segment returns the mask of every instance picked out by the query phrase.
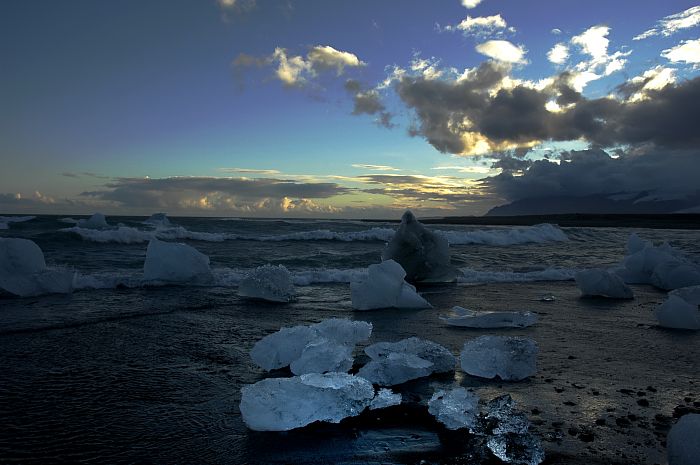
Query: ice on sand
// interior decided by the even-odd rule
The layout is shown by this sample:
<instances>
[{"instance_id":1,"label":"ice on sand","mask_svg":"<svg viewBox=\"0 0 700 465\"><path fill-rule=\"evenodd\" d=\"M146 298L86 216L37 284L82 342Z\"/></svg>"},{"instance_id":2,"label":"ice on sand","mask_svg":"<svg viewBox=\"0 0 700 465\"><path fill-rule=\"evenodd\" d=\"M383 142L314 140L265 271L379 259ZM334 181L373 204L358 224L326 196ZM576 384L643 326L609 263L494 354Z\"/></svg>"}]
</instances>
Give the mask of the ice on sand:
<instances>
[{"instance_id":1,"label":"ice on sand","mask_svg":"<svg viewBox=\"0 0 700 465\"><path fill-rule=\"evenodd\" d=\"M450 260L449 244L446 238L427 229L414 216L411 211L406 211L402 217L400 226L382 253L382 260L395 260L405 269L407 282L449 282L454 280L457 274L456 268L451 265Z\"/></svg>"},{"instance_id":2,"label":"ice on sand","mask_svg":"<svg viewBox=\"0 0 700 465\"><path fill-rule=\"evenodd\" d=\"M365 281L351 283L351 297L353 310L368 310L384 308L401 308L414 309L431 308L430 304L416 292L415 288L404 280L406 274L402 266L393 260L387 260L379 264L370 265L368 269L368 275Z\"/></svg>"},{"instance_id":3,"label":"ice on sand","mask_svg":"<svg viewBox=\"0 0 700 465\"><path fill-rule=\"evenodd\" d=\"M388 389L380 389L377 393L375 397L372 401L369 407L370 410L380 409L401 404L402 400L402 395L399 393L394 393Z\"/></svg>"},{"instance_id":4,"label":"ice on sand","mask_svg":"<svg viewBox=\"0 0 700 465\"><path fill-rule=\"evenodd\" d=\"M669 465L697 465L700 458L700 414L686 414L680 418L678 422L671 428L667 438L667 443L668 461Z\"/></svg>"},{"instance_id":5,"label":"ice on sand","mask_svg":"<svg viewBox=\"0 0 700 465\"><path fill-rule=\"evenodd\" d=\"M669 293L667 300L656 309L655 314L660 326L677 329L681 329L700 330L700 286L692 286L674 290Z\"/></svg>"},{"instance_id":6,"label":"ice on sand","mask_svg":"<svg viewBox=\"0 0 700 465\"><path fill-rule=\"evenodd\" d=\"M314 325L283 328L276 332L265 337L256 343L250 354L252 359L257 365L266 370L280 369L289 365L294 374L333 372L341 372L348 371L352 366L353 362L352 353L356 344L369 338L372 331L372 324L362 321L354 321L343 319L330 319Z\"/></svg>"},{"instance_id":7,"label":"ice on sand","mask_svg":"<svg viewBox=\"0 0 700 465\"><path fill-rule=\"evenodd\" d=\"M454 326L474 328L519 328L533 326L538 320L538 316L532 312L526 311L509 312L503 311L474 311L458 306L452 308L453 315L440 317L444 321L449 325Z\"/></svg>"},{"instance_id":8,"label":"ice on sand","mask_svg":"<svg viewBox=\"0 0 700 465\"><path fill-rule=\"evenodd\" d=\"M434 342L413 337L393 343L387 342L376 343L365 348L365 352L372 360L359 370L358 375L367 379L374 384L385 386L397 385L407 381L427 376L436 373L448 372L454 370L456 359L448 349Z\"/></svg>"},{"instance_id":9,"label":"ice on sand","mask_svg":"<svg viewBox=\"0 0 700 465\"><path fill-rule=\"evenodd\" d=\"M336 423L347 417L357 416L372 403L374 396L374 388L368 381L362 378L344 373L328 373L324 374L312 373L290 378L270 378L242 387L240 409L243 420L250 429L261 431L285 431L304 426L317 421Z\"/></svg>"},{"instance_id":10,"label":"ice on sand","mask_svg":"<svg viewBox=\"0 0 700 465\"><path fill-rule=\"evenodd\" d=\"M576 283L584 296L597 296L620 299L630 299L634 297L631 289L625 283L621 277L604 269L591 269L587 270L576 272L575 279Z\"/></svg>"},{"instance_id":11,"label":"ice on sand","mask_svg":"<svg viewBox=\"0 0 700 465\"><path fill-rule=\"evenodd\" d=\"M53 293L70 293L73 289L74 272L65 270L47 268L43 253L37 244L30 240L17 238L0 238L0 293L4 292L15 296L24 297Z\"/></svg>"},{"instance_id":12,"label":"ice on sand","mask_svg":"<svg viewBox=\"0 0 700 465\"><path fill-rule=\"evenodd\" d=\"M662 289L669 290L692 286L700 285L700 266L684 253L666 243L656 247L650 242L643 240L633 232L628 239L627 250L627 255L623 261L622 266L617 272L627 283L638 283L651 284Z\"/></svg>"},{"instance_id":13,"label":"ice on sand","mask_svg":"<svg viewBox=\"0 0 700 465\"><path fill-rule=\"evenodd\" d=\"M291 275L287 268L281 265L277 266L268 264L257 268L251 272L239 283L238 292L240 296L265 300L276 302L289 302L295 299L296 293L294 286L291 280Z\"/></svg>"},{"instance_id":14,"label":"ice on sand","mask_svg":"<svg viewBox=\"0 0 700 465\"><path fill-rule=\"evenodd\" d=\"M154 213L147 219L142 223L151 225L157 228L169 228L173 226L166 214L167 213Z\"/></svg>"},{"instance_id":15,"label":"ice on sand","mask_svg":"<svg viewBox=\"0 0 700 465\"><path fill-rule=\"evenodd\" d=\"M537 344L531 339L520 337L492 336L482 336L466 342L461 352L461 367L468 374L485 378L493 378L497 376L506 381L516 381L524 379L536 373L536 364L538 349Z\"/></svg>"},{"instance_id":16,"label":"ice on sand","mask_svg":"<svg viewBox=\"0 0 700 465\"><path fill-rule=\"evenodd\" d=\"M213 279L209 264L209 257L186 244L160 241L154 238L148 244L144 266L144 280L149 281L154 281L170 283L205 283Z\"/></svg>"},{"instance_id":17,"label":"ice on sand","mask_svg":"<svg viewBox=\"0 0 700 465\"><path fill-rule=\"evenodd\" d=\"M484 433L488 435L486 443L490 451L503 462L516 465L537 465L544 461L545 457L544 450L538 437L529 432L530 424L525 414L515 409L515 404L509 394L498 397L489 402L486 407L487 411L484 420Z\"/></svg>"},{"instance_id":18,"label":"ice on sand","mask_svg":"<svg viewBox=\"0 0 700 465\"><path fill-rule=\"evenodd\" d=\"M86 219L81 219L77 222L77 226L81 228L90 229L107 229L111 227L106 221L105 216L101 213L94 213L90 218Z\"/></svg>"},{"instance_id":19,"label":"ice on sand","mask_svg":"<svg viewBox=\"0 0 700 465\"><path fill-rule=\"evenodd\" d=\"M462 428L467 428L473 432L477 426L479 411L479 397L475 394L461 387L458 387L447 391L441 390L434 393L428 404L429 412L449 429L454 430Z\"/></svg>"}]
</instances>

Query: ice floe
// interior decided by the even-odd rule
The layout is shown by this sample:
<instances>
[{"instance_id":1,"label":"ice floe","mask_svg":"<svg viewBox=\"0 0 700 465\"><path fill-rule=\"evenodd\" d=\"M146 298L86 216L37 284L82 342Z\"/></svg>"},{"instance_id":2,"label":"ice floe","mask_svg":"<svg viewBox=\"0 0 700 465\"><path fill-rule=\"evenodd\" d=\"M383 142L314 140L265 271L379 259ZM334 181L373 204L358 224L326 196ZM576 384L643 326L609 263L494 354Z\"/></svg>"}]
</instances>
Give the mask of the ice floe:
<instances>
[{"instance_id":1,"label":"ice floe","mask_svg":"<svg viewBox=\"0 0 700 465\"><path fill-rule=\"evenodd\" d=\"M448 241L444 237L429 230L417 220L410 210L403 214L400 226L382 253L382 260L394 260L405 270L407 282L449 282L455 279L457 272L450 262L450 254Z\"/></svg>"},{"instance_id":2,"label":"ice floe","mask_svg":"<svg viewBox=\"0 0 700 465\"><path fill-rule=\"evenodd\" d=\"M457 306L452 308L453 315L440 317L447 325L474 328L519 328L533 326L538 320L538 316L532 312L526 311L518 311L514 312L506 311L476 311Z\"/></svg>"},{"instance_id":3,"label":"ice floe","mask_svg":"<svg viewBox=\"0 0 700 465\"><path fill-rule=\"evenodd\" d=\"M17 238L0 238L0 293L4 292L15 296L24 297L55 293L70 293L73 289L74 272L69 270L48 268L42 251L37 244L30 240Z\"/></svg>"},{"instance_id":4,"label":"ice floe","mask_svg":"<svg viewBox=\"0 0 700 465\"><path fill-rule=\"evenodd\" d=\"M208 257L187 244L166 242L153 238L148 244L144 266L144 280L171 283L203 283L210 282L212 278Z\"/></svg>"},{"instance_id":5,"label":"ice floe","mask_svg":"<svg viewBox=\"0 0 700 465\"><path fill-rule=\"evenodd\" d=\"M352 353L356 344L366 340L370 337L372 330L372 324L362 321L353 321L345 319L328 319L320 323L309 326L297 326L289 328L283 328L276 332L265 337L256 343L250 353L252 359L257 365L266 370L280 369L289 365L294 374L333 372L341 372L348 371L352 366L353 362Z\"/></svg>"},{"instance_id":6,"label":"ice floe","mask_svg":"<svg viewBox=\"0 0 700 465\"><path fill-rule=\"evenodd\" d=\"M238 292L240 296L259 299L276 302L290 302L295 298L296 292L291 280L291 275L287 268L281 265L277 266L268 264L257 268L253 270L239 283Z\"/></svg>"},{"instance_id":7,"label":"ice floe","mask_svg":"<svg viewBox=\"0 0 700 465\"><path fill-rule=\"evenodd\" d=\"M431 308L430 304L416 292L415 288L404 280L406 274L402 266L393 260L387 260L381 263L369 266L367 280L351 283L351 297L353 310L368 310L384 308L401 308L414 309Z\"/></svg>"},{"instance_id":8,"label":"ice floe","mask_svg":"<svg viewBox=\"0 0 700 465\"><path fill-rule=\"evenodd\" d=\"M0 230L4 230L9 229L9 225L15 223L19 223L26 222L32 220L36 218L35 216L0 216Z\"/></svg>"},{"instance_id":9,"label":"ice floe","mask_svg":"<svg viewBox=\"0 0 700 465\"><path fill-rule=\"evenodd\" d=\"M449 429L454 430L462 428L467 428L473 432L477 426L479 411L479 397L475 394L461 387L457 387L447 391L441 390L434 393L428 404L429 411L437 420L445 425Z\"/></svg>"},{"instance_id":10,"label":"ice floe","mask_svg":"<svg viewBox=\"0 0 700 465\"><path fill-rule=\"evenodd\" d=\"M86 219L82 219L78 220L77 225L78 227L86 229L108 229L111 227L106 221L105 215L101 213L94 213L90 218Z\"/></svg>"},{"instance_id":11,"label":"ice floe","mask_svg":"<svg viewBox=\"0 0 700 465\"><path fill-rule=\"evenodd\" d=\"M696 285L700 285L700 266L688 256L679 250L666 243L656 246L650 242L643 240L633 232L628 239L627 250L627 255L624 259L620 268L616 270L626 283L641 283L650 284L665 290L669 290Z\"/></svg>"},{"instance_id":12,"label":"ice floe","mask_svg":"<svg viewBox=\"0 0 700 465\"><path fill-rule=\"evenodd\" d=\"M700 286L692 286L690 287L680 288L673 291L669 292L667 300L656 309L655 314L660 326L677 329L681 329L700 330Z\"/></svg>"},{"instance_id":13,"label":"ice floe","mask_svg":"<svg viewBox=\"0 0 700 465\"><path fill-rule=\"evenodd\" d=\"M345 373L311 373L289 378L273 378L265 379L251 385L244 386L241 391L240 411L244 422L251 429L261 431L286 431L304 426L317 421L337 423L345 418L359 415L364 409L371 405L375 393L372 385L365 379Z\"/></svg>"},{"instance_id":14,"label":"ice floe","mask_svg":"<svg viewBox=\"0 0 700 465\"><path fill-rule=\"evenodd\" d=\"M173 226L168 217L166 213L154 213L147 219L142 222L144 223L153 226L157 228L169 228Z\"/></svg>"},{"instance_id":15,"label":"ice floe","mask_svg":"<svg viewBox=\"0 0 700 465\"><path fill-rule=\"evenodd\" d=\"M385 408L393 406L400 405L402 401L402 395L399 393L394 393L388 389L380 389L372 401L369 407L370 410Z\"/></svg>"},{"instance_id":16,"label":"ice floe","mask_svg":"<svg viewBox=\"0 0 700 465\"><path fill-rule=\"evenodd\" d=\"M697 465L700 458L700 414L691 414L683 415L671 429L667 438L667 445L668 461L669 465Z\"/></svg>"},{"instance_id":17,"label":"ice floe","mask_svg":"<svg viewBox=\"0 0 700 465\"><path fill-rule=\"evenodd\" d=\"M359 370L358 375L369 380L374 384L385 386L390 386L400 384L404 382L438 373L453 371L457 360L448 349L434 342L412 337L396 342L381 342L368 346L364 351L372 360L365 365Z\"/></svg>"},{"instance_id":18,"label":"ice floe","mask_svg":"<svg viewBox=\"0 0 700 465\"><path fill-rule=\"evenodd\" d=\"M531 339L520 337L494 336L486 335L465 342L460 358L462 368L467 374L485 378L493 378L497 376L504 381L516 381L524 379L535 374L538 349L537 344Z\"/></svg>"},{"instance_id":19,"label":"ice floe","mask_svg":"<svg viewBox=\"0 0 700 465\"><path fill-rule=\"evenodd\" d=\"M620 276L603 269L590 269L577 272L575 276L576 283L584 296L596 296L620 299L630 299L634 297L632 290L627 285Z\"/></svg>"}]
</instances>

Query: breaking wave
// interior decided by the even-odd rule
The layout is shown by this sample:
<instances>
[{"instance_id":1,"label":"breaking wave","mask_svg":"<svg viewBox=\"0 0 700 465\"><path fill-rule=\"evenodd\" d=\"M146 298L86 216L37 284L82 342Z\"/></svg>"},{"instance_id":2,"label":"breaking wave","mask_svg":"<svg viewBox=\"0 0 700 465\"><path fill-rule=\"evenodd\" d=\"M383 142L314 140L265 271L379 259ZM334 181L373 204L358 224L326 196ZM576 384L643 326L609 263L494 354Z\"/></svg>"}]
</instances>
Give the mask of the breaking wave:
<instances>
[{"instance_id":1,"label":"breaking wave","mask_svg":"<svg viewBox=\"0 0 700 465\"><path fill-rule=\"evenodd\" d=\"M559 227L551 224L546 223L533 226L516 228L487 230L463 231L435 231L439 234L446 238L451 245L463 245L476 244L485 245L502 246L531 243L560 242L569 240L567 236Z\"/></svg>"},{"instance_id":2,"label":"breaking wave","mask_svg":"<svg viewBox=\"0 0 700 465\"><path fill-rule=\"evenodd\" d=\"M179 226L170 228L158 229L149 231L141 230L132 227L122 226L112 229L101 230L97 229L83 228L76 226L74 227L61 229L60 231L76 234L85 240L101 243L113 243L130 244L147 242L153 238L165 240L182 240L187 239L200 241L221 242L227 239L227 234L223 233L211 233L190 231L183 227Z\"/></svg>"}]
</instances>

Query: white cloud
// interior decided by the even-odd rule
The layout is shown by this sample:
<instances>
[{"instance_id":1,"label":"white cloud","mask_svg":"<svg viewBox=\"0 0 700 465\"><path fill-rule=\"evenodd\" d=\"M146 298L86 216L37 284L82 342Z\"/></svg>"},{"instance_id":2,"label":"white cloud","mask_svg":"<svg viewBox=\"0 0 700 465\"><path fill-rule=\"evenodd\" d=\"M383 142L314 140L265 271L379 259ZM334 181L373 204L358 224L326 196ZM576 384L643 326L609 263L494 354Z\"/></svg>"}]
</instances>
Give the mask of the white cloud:
<instances>
[{"instance_id":1,"label":"white cloud","mask_svg":"<svg viewBox=\"0 0 700 465\"><path fill-rule=\"evenodd\" d=\"M658 35L669 36L683 29L685 29L700 25L700 6L694 6L683 11L666 17L658 21L656 26L634 37L633 40L641 40Z\"/></svg>"},{"instance_id":2,"label":"white cloud","mask_svg":"<svg viewBox=\"0 0 700 465\"><path fill-rule=\"evenodd\" d=\"M443 75L443 71L439 69L439 61L434 58L428 59L421 58L416 55L411 62L411 70L415 72L419 73L426 79L435 79L439 78Z\"/></svg>"},{"instance_id":3,"label":"white cloud","mask_svg":"<svg viewBox=\"0 0 700 465\"><path fill-rule=\"evenodd\" d=\"M495 15L480 17L474 17L468 16L457 25L445 27L445 30L450 31L461 30L465 35L469 35L479 37L485 37L491 35L498 35L507 29L509 32L515 32L514 28L509 28L506 22L499 13Z\"/></svg>"},{"instance_id":4,"label":"white cloud","mask_svg":"<svg viewBox=\"0 0 700 465\"><path fill-rule=\"evenodd\" d=\"M672 62L676 63L680 62L691 63L700 63L700 39L693 40L687 40L682 42L678 45L670 49L667 49L662 52L662 56Z\"/></svg>"},{"instance_id":5,"label":"white cloud","mask_svg":"<svg viewBox=\"0 0 700 465\"><path fill-rule=\"evenodd\" d=\"M461 0L462 5L466 8L469 9L475 8L477 6L483 1L481 0Z\"/></svg>"},{"instance_id":6,"label":"white cloud","mask_svg":"<svg viewBox=\"0 0 700 465\"><path fill-rule=\"evenodd\" d=\"M372 171L401 171L400 169L396 168L386 165L362 164L352 164L351 166L355 168L371 170Z\"/></svg>"},{"instance_id":7,"label":"white cloud","mask_svg":"<svg viewBox=\"0 0 700 465\"><path fill-rule=\"evenodd\" d=\"M549 61L555 64L562 64L566 61L569 56L569 50L566 44L562 43L558 43L547 53L547 57Z\"/></svg>"},{"instance_id":8,"label":"white cloud","mask_svg":"<svg viewBox=\"0 0 700 465\"><path fill-rule=\"evenodd\" d=\"M344 72L345 67L358 67L366 65L357 56L349 52L340 51L330 46L321 46L319 45L312 48L307 55L307 59L313 68L318 69L335 69L339 76Z\"/></svg>"},{"instance_id":9,"label":"white cloud","mask_svg":"<svg viewBox=\"0 0 700 465\"><path fill-rule=\"evenodd\" d=\"M558 28L553 28L550 32L555 35L559 35L562 34L562 30Z\"/></svg>"},{"instance_id":10,"label":"white cloud","mask_svg":"<svg viewBox=\"0 0 700 465\"><path fill-rule=\"evenodd\" d=\"M667 85L675 83L676 79L675 74L675 70L671 68L667 68L660 65L646 71L642 75L632 78L629 82L636 90L629 96L628 101L635 102L649 99L648 91L664 89Z\"/></svg>"},{"instance_id":11,"label":"white cloud","mask_svg":"<svg viewBox=\"0 0 700 465\"><path fill-rule=\"evenodd\" d=\"M581 34L573 37L571 40L572 44L578 45L582 48L583 52L591 56L594 61L603 60L607 55L607 50L609 43L607 36L609 33L609 27L605 26L593 26L585 31Z\"/></svg>"},{"instance_id":12,"label":"white cloud","mask_svg":"<svg viewBox=\"0 0 700 465\"><path fill-rule=\"evenodd\" d=\"M277 61L278 65L275 73L278 79L284 84L288 86L300 85L306 82L306 78L302 75L311 71L311 65L302 56L296 56L288 57L285 49L281 48L276 48L272 56L272 61Z\"/></svg>"},{"instance_id":13,"label":"white cloud","mask_svg":"<svg viewBox=\"0 0 700 465\"><path fill-rule=\"evenodd\" d=\"M517 46L506 40L491 40L476 46L476 51L495 60L508 63L526 63L524 58L526 51L523 46Z\"/></svg>"},{"instance_id":14,"label":"white cloud","mask_svg":"<svg viewBox=\"0 0 700 465\"><path fill-rule=\"evenodd\" d=\"M580 92L590 82L612 74L623 69L627 62L627 58L632 52L632 50L624 51L617 51L611 54L608 54L610 27L602 25L597 25L589 28L579 35L572 37L571 44L577 46L583 54L589 55L590 59L579 62L575 67L576 73L573 79L574 88Z\"/></svg>"}]
</instances>

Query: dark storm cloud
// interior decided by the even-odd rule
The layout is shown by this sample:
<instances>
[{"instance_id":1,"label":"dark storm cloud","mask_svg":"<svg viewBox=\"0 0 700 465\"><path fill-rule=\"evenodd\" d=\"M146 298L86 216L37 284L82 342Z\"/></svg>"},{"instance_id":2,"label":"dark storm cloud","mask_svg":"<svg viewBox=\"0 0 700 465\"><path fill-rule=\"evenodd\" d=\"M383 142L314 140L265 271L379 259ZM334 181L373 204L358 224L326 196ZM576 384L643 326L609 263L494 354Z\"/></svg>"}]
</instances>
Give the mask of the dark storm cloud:
<instances>
[{"instance_id":1,"label":"dark storm cloud","mask_svg":"<svg viewBox=\"0 0 700 465\"><path fill-rule=\"evenodd\" d=\"M105 185L108 190L84 192L80 195L116 202L129 206L176 206L185 204L189 205L198 202L209 202L213 199L220 204L244 202L248 203L269 199L324 199L338 195L349 193L351 190L334 183L308 183L291 180L264 178L249 179L245 178L184 177L158 179L142 178L123 178Z\"/></svg>"},{"instance_id":2,"label":"dark storm cloud","mask_svg":"<svg viewBox=\"0 0 700 465\"><path fill-rule=\"evenodd\" d=\"M699 151L662 151L655 148L648 152L626 153L614 158L602 149L581 150L564 153L560 163L547 160L534 161L529 168L517 176L507 171L495 176L482 179L483 186L492 194L513 201L531 198L562 196L585 196L599 194L637 193L645 192L653 196L683 197L699 190L697 175L700 171L700 155Z\"/></svg>"},{"instance_id":3,"label":"dark storm cloud","mask_svg":"<svg viewBox=\"0 0 700 465\"><path fill-rule=\"evenodd\" d=\"M394 126L392 122L392 114L387 111L386 107L381 100L379 92L373 89L364 90L360 82L353 79L350 79L345 82L344 88L353 96L353 103L354 105L352 115L360 115L364 114L377 116L375 122L379 125L390 129Z\"/></svg>"},{"instance_id":4,"label":"dark storm cloud","mask_svg":"<svg viewBox=\"0 0 700 465\"><path fill-rule=\"evenodd\" d=\"M485 143L494 151L544 140L564 141L585 140L601 146L650 143L667 148L691 148L700 144L700 132L696 128L700 113L700 77L645 94L649 97L643 101L627 102L612 98L586 99L569 84L571 76L568 72L560 75L549 85L541 89L520 85L503 88L500 83L508 76L509 68L487 61L463 79L449 80L407 76L400 79L397 85L398 94L404 103L415 112L419 124L412 134L424 136L437 150L447 153L474 154ZM545 105L550 101L556 101L563 108L558 112L548 111ZM621 93L627 94L635 89L622 87Z\"/></svg>"}]
</instances>

